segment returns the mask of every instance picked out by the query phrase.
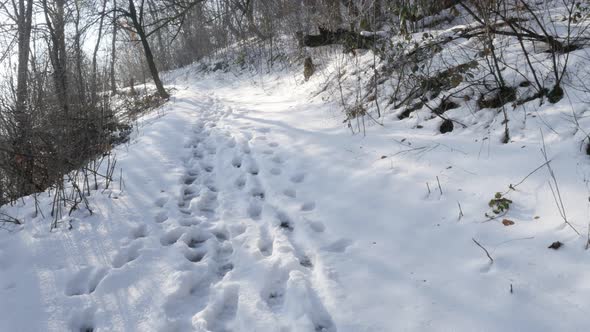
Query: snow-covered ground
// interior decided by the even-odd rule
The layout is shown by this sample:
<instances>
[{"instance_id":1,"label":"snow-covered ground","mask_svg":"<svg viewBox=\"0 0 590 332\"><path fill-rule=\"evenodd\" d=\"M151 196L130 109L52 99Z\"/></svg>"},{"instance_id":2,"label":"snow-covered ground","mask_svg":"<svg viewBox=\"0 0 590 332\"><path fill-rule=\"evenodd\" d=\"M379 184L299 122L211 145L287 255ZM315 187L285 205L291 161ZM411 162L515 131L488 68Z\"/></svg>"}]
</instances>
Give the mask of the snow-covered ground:
<instances>
[{"instance_id":1,"label":"snow-covered ground","mask_svg":"<svg viewBox=\"0 0 590 332\"><path fill-rule=\"evenodd\" d=\"M169 76L176 89L172 100L159 111L142 119L130 145L117 147L118 165L123 170L124 184L93 192L89 199L94 215L79 209L57 231L49 233L51 197L40 197L45 216L34 217L32 199L1 210L24 221L24 227L12 232L0 231L0 331L329 331L586 331L590 322L590 272L585 244L589 218L588 157L579 151L579 137L572 135L559 104L532 117L513 134L512 143L504 145L480 127L442 135L435 126L416 129L390 114L382 126L370 126L366 136L352 135L343 124L339 105L309 96L318 90L319 77L304 85L290 74L258 76L215 74L203 77L185 69ZM490 200L542 164L541 127L569 221L583 236L564 226L551 193L548 170L541 168L505 196L513 201L506 215L490 221L485 215ZM543 129L542 120L563 124L553 132ZM556 240L565 244L558 251L546 248ZM493 264L474 240L490 251ZM505 227L504 218L515 223Z\"/></svg>"}]
</instances>

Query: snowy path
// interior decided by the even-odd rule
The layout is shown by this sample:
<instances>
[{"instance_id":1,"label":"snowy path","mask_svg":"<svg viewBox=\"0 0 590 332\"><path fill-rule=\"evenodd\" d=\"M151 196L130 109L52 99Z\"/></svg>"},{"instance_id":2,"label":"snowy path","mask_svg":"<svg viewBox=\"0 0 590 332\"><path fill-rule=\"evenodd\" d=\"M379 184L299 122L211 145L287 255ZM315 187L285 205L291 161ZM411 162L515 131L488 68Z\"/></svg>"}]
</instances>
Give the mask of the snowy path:
<instances>
[{"instance_id":1,"label":"snowy path","mask_svg":"<svg viewBox=\"0 0 590 332\"><path fill-rule=\"evenodd\" d=\"M266 184L263 177L288 177L281 172L285 160L274 153L279 144L268 140L268 128L243 128L239 130L225 125L224 118L233 118L232 109L213 101L210 109L200 110L198 120L192 126L192 133L186 144L187 154L183 161L185 169L178 201L163 197L158 201L163 209L176 205L181 216L175 221L169 221L164 210L157 216L157 221L168 224L169 229L159 238L163 246L171 246L180 251L188 261L195 264L194 270L174 281L184 286L170 298L165 305L167 319L178 323L180 328L190 329L190 322L183 322L183 318L192 317L192 326L199 330L221 331L246 330L274 330L282 326L304 331L335 331L331 318L314 291L310 280L313 264L306 252L311 249L300 246L292 236L295 226L294 220L303 218L299 213L291 215L280 208L281 199L275 196L284 195L295 202L296 185L304 180L305 174L294 172L286 182L291 183L283 192ZM302 212L313 210L314 204L313 201L302 203ZM256 317L256 321L241 321L235 317ZM264 147L261 154L256 153L260 146Z\"/></svg>"},{"instance_id":2,"label":"snowy path","mask_svg":"<svg viewBox=\"0 0 590 332\"><path fill-rule=\"evenodd\" d=\"M299 242L295 235L305 238L307 233L321 233L325 228L320 224L302 222L315 207L315 201L297 199L297 186L306 180L306 173L286 169L292 157L283 152L267 127L232 127L230 121L242 115L204 93L189 89L178 93L171 107L174 111L165 111L163 118L148 120L137 140L119 159L124 168L132 170L126 175L124 191L109 189L94 198L95 214L75 217L67 222L74 226L73 233L64 229L51 236L44 227L42 218L33 218L32 239L28 233L21 232L22 237L13 237L3 246L14 250L19 240L30 242L26 245L48 253L51 258L45 259L41 253L30 255L22 250L22 261L34 261L32 266L0 266L10 272L0 277L5 296L23 292L39 299L15 298L1 302L0 326L29 331L49 330L142 331L337 331L334 323L314 285L314 253L318 248ZM28 306L37 301L40 321L25 322L23 313L11 317L9 306ZM35 284L43 294L39 297L24 289ZM15 281L28 273L33 278L26 283ZM1 252L7 258L11 252Z\"/></svg>"},{"instance_id":3,"label":"snowy path","mask_svg":"<svg viewBox=\"0 0 590 332\"><path fill-rule=\"evenodd\" d=\"M517 144L501 145L482 140L477 128L454 135L440 135L430 131L404 128L409 124L397 120L372 130L368 136L353 136L342 126L340 109L320 100L309 100L309 92L287 77L252 80L222 75L202 80L181 80L172 100L164 109L143 119L131 145L117 148L118 164L123 170L125 186L96 191L89 197L95 212L75 211L58 231L49 234L49 215L34 217L31 200L6 211L27 221L23 230L15 233L0 232L0 331L265 331L276 332L453 331L583 331L587 328L590 290L583 239L564 228L553 205L545 174L537 173L510 196L514 202L508 217L516 223L508 228L497 221L483 222L488 200L542 163L538 151L538 129L524 130ZM581 178L590 178L590 171L571 143L548 134L546 138L555 154L554 164L571 220L580 229L585 229L588 190ZM491 251L494 263L471 241L475 237ZM558 251L548 250L547 245L559 239L566 245ZM48 210L52 198L41 196L41 206ZM458 221L458 201L465 215ZM438 177L444 193L436 191Z\"/></svg>"}]
</instances>

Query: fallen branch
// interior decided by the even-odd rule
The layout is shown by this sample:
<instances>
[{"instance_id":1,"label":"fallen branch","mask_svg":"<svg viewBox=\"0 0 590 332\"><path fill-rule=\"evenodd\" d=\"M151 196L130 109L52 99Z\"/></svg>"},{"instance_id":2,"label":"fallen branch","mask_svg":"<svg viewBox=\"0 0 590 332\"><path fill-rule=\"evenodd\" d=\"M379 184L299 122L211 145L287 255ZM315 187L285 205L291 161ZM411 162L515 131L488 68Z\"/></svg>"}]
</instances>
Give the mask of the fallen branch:
<instances>
[{"instance_id":1,"label":"fallen branch","mask_svg":"<svg viewBox=\"0 0 590 332\"><path fill-rule=\"evenodd\" d=\"M547 155L547 151L542 130L541 133L542 144L541 153L545 161L546 166L551 179L548 183L554 199L556 205L559 213L565 224L569 226L579 237L581 234L569 221L567 217L563 201L555 174L551 167L550 160Z\"/></svg>"},{"instance_id":2,"label":"fallen branch","mask_svg":"<svg viewBox=\"0 0 590 332\"><path fill-rule=\"evenodd\" d=\"M316 47L334 44L341 44L345 46L346 50L361 49L369 49L373 47L376 40L376 36L364 36L355 32L343 29L339 29L335 31L332 31L319 27L320 35L306 35L302 36L302 45L308 47Z\"/></svg>"},{"instance_id":3,"label":"fallen branch","mask_svg":"<svg viewBox=\"0 0 590 332\"><path fill-rule=\"evenodd\" d=\"M0 213L0 222L7 223L13 223L11 224L21 225L22 223L19 219L15 218L4 213Z\"/></svg>"},{"instance_id":4,"label":"fallen branch","mask_svg":"<svg viewBox=\"0 0 590 332\"><path fill-rule=\"evenodd\" d=\"M491 264L493 264L494 260L493 259L486 248L484 247L477 241L473 238L472 237L473 242L483 250L489 259Z\"/></svg>"}]
</instances>

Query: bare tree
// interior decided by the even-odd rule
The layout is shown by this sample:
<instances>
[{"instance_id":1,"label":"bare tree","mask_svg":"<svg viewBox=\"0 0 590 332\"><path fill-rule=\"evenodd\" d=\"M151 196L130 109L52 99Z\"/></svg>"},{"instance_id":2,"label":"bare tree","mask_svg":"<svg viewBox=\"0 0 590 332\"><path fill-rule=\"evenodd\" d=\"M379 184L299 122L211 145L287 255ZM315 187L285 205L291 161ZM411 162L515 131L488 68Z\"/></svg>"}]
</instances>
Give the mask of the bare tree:
<instances>
[{"instance_id":1,"label":"bare tree","mask_svg":"<svg viewBox=\"0 0 590 332\"><path fill-rule=\"evenodd\" d=\"M116 48L116 44L118 28L117 19L117 0L113 0L113 6L112 29L111 49L110 66L110 83L111 93L114 95L117 91L115 73L116 53L117 55Z\"/></svg>"},{"instance_id":2,"label":"bare tree","mask_svg":"<svg viewBox=\"0 0 590 332\"><path fill-rule=\"evenodd\" d=\"M14 143L14 157L18 167L22 182L19 190L23 191L27 191L31 190L33 179L33 170L31 157L32 153L31 141L29 135L31 135L32 126L29 114L28 95L28 64L30 52L30 42L32 26L33 0L19 0L17 5L14 6L14 14L17 24L18 46L18 61L17 78L16 101L15 114L16 126L16 137Z\"/></svg>"},{"instance_id":3,"label":"bare tree","mask_svg":"<svg viewBox=\"0 0 590 332\"><path fill-rule=\"evenodd\" d=\"M103 0L102 8L99 14L100 16L99 20L99 24L97 34L97 40L93 51L92 58L92 66L91 70L92 70L90 82L91 82L91 99L92 103L96 103L97 87L97 56L99 48L101 43L103 30L104 20L106 14L105 9L106 11L107 0Z\"/></svg>"},{"instance_id":4,"label":"bare tree","mask_svg":"<svg viewBox=\"0 0 590 332\"><path fill-rule=\"evenodd\" d=\"M147 63L159 95L163 98L168 98L169 94L164 88L160 78L158 69L155 62L149 38L161 29L175 25L179 30L188 12L197 4L205 0L162 0L152 3L152 9L149 9L145 1L141 1L137 7L134 0L128 0L128 4L127 8L116 8L122 15L130 21L130 26L123 26L136 33L142 45ZM151 17L159 17L155 20L149 21L150 16L146 15L150 10L153 15ZM175 38L178 32L171 37ZM159 15L154 14L157 11Z\"/></svg>"}]
</instances>

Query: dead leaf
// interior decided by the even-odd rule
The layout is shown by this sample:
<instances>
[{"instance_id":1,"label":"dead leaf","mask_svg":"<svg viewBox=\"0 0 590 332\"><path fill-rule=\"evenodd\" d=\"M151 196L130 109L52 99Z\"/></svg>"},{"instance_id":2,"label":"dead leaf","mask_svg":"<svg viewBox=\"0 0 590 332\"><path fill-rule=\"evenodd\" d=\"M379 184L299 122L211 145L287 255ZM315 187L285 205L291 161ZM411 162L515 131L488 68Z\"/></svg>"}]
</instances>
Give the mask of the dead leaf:
<instances>
[{"instance_id":1,"label":"dead leaf","mask_svg":"<svg viewBox=\"0 0 590 332\"><path fill-rule=\"evenodd\" d=\"M535 216L534 218L535 220L540 219L540 216Z\"/></svg>"},{"instance_id":2,"label":"dead leaf","mask_svg":"<svg viewBox=\"0 0 590 332\"><path fill-rule=\"evenodd\" d=\"M506 226L510 226L515 224L515 222L511 220L507 219L503 219L502 222L503 225Z\"/></svg>"},{"instance_id":3,"label":"dead leaf","mask_svg":"<svg viewBox=\"0 0 590 332\"><path fill-rule=\"evenodd\" d=\"M559 241L555 241L557 242L553 242L548 248L556 250L560 248L560 247L564 244Z\"/></svg>"}]
</instances>

